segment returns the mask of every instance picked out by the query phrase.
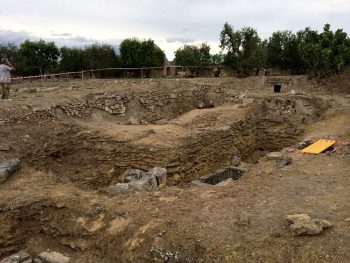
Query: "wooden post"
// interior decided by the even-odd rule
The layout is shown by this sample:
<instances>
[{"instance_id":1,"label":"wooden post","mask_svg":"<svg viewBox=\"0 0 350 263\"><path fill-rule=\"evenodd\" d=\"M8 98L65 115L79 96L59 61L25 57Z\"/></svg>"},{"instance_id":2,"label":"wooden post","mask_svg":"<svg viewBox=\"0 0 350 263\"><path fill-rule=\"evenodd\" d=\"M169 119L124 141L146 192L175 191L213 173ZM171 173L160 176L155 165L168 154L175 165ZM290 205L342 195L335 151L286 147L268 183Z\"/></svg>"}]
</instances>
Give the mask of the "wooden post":
<instances>
[{"instance_id":1,"label":"wooden post","mask_svg":"<svg viewBox=\"0 0 350 263\"><path fill-rule=\"evenodd\" d=\"M40 68L40 75L41 81L43 81L42 72L42 68Z\"/></svg>"},{"instance_id":2,"label":"wooden post","mask_svg":"<svg viewBox=\"0 0 350 263\"><path fill-rule=\"evenodd\" d=\"M82 82L84 77L83 74L84 76L84 71L82 69L81 74L81 80Z\"/></svg>"}]
</instances>

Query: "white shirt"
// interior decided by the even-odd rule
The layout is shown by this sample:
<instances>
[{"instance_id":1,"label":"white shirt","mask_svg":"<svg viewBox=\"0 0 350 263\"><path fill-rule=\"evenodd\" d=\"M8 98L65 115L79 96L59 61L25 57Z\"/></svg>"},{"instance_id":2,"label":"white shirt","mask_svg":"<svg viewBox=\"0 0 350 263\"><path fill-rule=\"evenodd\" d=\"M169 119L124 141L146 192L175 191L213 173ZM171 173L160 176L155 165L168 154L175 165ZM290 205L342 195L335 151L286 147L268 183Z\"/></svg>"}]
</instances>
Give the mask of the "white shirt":
<instances>
[{"instance_id":1,"label":"white shirt","mask_svg":"<svg viewBox=\"0 0 350 263\"><path fill-rule=\"evenodd\" d=\"M10 83L11 81L11 77L10 72L12 69L12 68L4 64L0 64L0 83Z\"/></svg>"}]
</instances>

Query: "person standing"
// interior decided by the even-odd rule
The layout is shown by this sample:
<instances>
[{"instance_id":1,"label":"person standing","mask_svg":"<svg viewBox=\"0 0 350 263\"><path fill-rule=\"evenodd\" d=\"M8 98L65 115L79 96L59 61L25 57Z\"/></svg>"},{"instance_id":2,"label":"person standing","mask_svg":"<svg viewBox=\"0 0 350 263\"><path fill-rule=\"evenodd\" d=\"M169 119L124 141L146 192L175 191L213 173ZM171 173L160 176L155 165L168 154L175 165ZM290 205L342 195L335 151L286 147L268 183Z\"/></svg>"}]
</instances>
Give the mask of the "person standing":
<instances>
[{"instance_id":1,"label":"person standing","mask_svg":"<svg viewBox=\"0 0 350 263\"><path fill-rule=\"evenodd\" d=\"M14 66L6 58L2 58L1 60L0 69L0 86L2 89L2 99L9 99L10 86L11 80L11 76L10 72L13 70L15 70Z\"/></svg>"}]
</instances>

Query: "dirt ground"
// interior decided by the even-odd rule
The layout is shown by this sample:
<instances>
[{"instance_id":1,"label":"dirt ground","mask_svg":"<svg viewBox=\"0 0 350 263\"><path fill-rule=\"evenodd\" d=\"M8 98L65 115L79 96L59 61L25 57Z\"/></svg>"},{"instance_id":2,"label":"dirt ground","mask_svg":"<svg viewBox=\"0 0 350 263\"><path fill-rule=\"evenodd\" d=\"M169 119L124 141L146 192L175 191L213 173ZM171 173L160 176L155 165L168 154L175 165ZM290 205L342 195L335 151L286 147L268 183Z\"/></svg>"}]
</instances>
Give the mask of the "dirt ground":
<instances>
[{"instance_id":1,"label":"dirt ground","mask_svg":"<svg viewBox=\"0 0 350 263\"><path fill-rule=\"evenodd\" d=\"M274 93L269 77L198 79L175 79L67 80L52 80L12 83L12 101L0 101L0 161L19 157L22 166L0 186L0 260L22 249L34 255L47 250L60 252L75 262L311 262L348 262L350 254L350 80L335 80L323 85L317 84L302 76L286 76L279 79L282 84L282 93ZM122 181L122 174L128 169L148 170L156 166L165 167L168 172L167 186L156 190L110 195L103 189ZM330 221L333 226L317 236L294 236L291 232L286 217L293 214L303 214ZM241 158L240 167L246 171L240 179L224 185L192 186L188 182L221 168L230 166L234 157ZM335 139L334 152L316 155L302 154L295 148L301 141L319 139ZM292 163L279 169L265 154L280 150L293 159ZM216 107L198 109L200 103Z\"/></svg>"}]
</instances>

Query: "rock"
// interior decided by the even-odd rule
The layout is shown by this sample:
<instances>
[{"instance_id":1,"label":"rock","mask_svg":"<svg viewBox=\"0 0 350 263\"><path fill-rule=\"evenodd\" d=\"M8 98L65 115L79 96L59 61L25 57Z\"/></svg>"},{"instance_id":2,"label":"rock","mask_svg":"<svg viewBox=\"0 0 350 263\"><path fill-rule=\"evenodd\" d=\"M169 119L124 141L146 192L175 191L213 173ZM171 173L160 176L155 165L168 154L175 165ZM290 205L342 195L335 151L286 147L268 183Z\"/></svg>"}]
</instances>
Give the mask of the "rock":
<instances>
[{"instance_id":1,"label":"rock","mask_svg":"<svg viewBox=\"0 0 350 263\"><path fill-rule=\"evenodd\" d=\"M126 110L126 107L124 106L122 106L119 112L121 114L125 114Z\"/></svg>"},{"instance_id":2,"label":"rock","mask_svg":"<svg viewBox=\"0 0 350 263\"><path fill-rule=\"evenodd\" d=\"M157 180L155 176L146 175L139 180L135 180L131 182L128 184L130 189L135 190L139 190L137 191L143 190L147 190L156 189L158 186Z\"/></svg>"},{"instance_id":3,"label":"rock","mask_svg":"<svg viewBox=\"0 0 350 263\"><path fill-rule=\"evenodd\" d=\"M344 220L347 222L350 222L350 217Z\"/></svg>"},{"instance_id":4,"label":"rock","mask_svg":"<svg viewBox=\"0 0 350 263\"><path fill-rule=\"evenodd\" d=\"M29 87L31 88L27 88L27 92L30 93L36 93L37 92L37 88L33 87Z\"/></svg>"},{"instance_id":5,"label":"rock","mask_svg":"<svg viewBox=\"0 0 350 263\"><path fill-rule=\"evenodd\" d=\"M231 164L232 166L236 166L240 165L241 161L241 160L240 156L236 155L234 155L231 160Z\"/></svg>"},{"instance_id":6,"label":"rock","mask_svg":"<svg viewBox=\"0 0 350 263\"><path fill-rule=\"evenodd\" d=\"M291 95L296 95L296 92L293 88L290 92Z\"/></svg>"},{"instance_id":7,"label":"rock","mask_svg":"<svg viewBox=\"0 0 350 263\"><path fill-rule=\"evenodd\" d=\"M143 125L148 125L149 123L147 121L143 120L142 119L140 123Z\"/></svg>"},{"instance_id":8,"label":"rock","mask_svg":"<svg viewBox=\"0 0 350 263\"><path fill-rule=\"evenodd\" d=\"M136 191L149 190L156 189L160 187L166 186L167 174L167 169L160 167L155 167L146 173L140 170L132 169L125 171L123 175L124 179L123 178L124 183L120 183L115 185L110 186L103 191L108 194L125 194L130 193Z\"/></svg>"},{"instance_id":9,"label":"rock","mask_svg":"<svg viewBox=\"0 0 350 263\"><path fill-rule=\"evenodd\" d=\"M166 168L158 167L154 167L156 168L152 168L149 172L148 170L147 175L148 175L152 177L154 176L155 177L157 182L157 186L160 187L166 186L167 176L167 172Z\"/></svg>"},{"instance_id":10,"label":"rock","mask_svg":"<svg viewBox=\"0 0 350 263\"><path fill-rule=\"evenodd\" d=\"M302 235L317 235L324 231L323 230L331 227L332 225L329 221L325 220L317 219L312 219L309 215L305 214L296 214L292 215L287 215L287 220L291 223L290 228L293 234L297 236Z\"/></svg>"},{"instance_id":11,"label":"rock","mask_svg":"<svg viewBox=\"0 0 350 263\"><path fill-rule=\"evenodd\" d=\"M52 251L54 252L43 252L39 254L37 258L41 260L42 260L43 263L66 263L70 262L70 258L69 258L65 256L60 253L56 252Z\"/></svg>"},{"instance_id":12,"label":"rock","mask_svg":"<svg viewBox=\"0 0 350 263\"><path fill-rule=\"evenodd\" d=\"M75 85L71 85L70 88L72 90L76 90L80 87L76 85Z\"/></svg>"},{"instance_id":13,"label":"rock","mask_svg":"<svg viewBox=\"0 0 350 263\"><path fill-rule=\"evenodd\" d=\"M108 105L109 107L114 106L116 105L117 101L115 98L113 98L108 101Z\"/></svg>"},{"instance_id":14,"label":"rock","mask_svg":"<svg viewBox=\"0 0 350 263\"><path fill-rule=\"evenodd\" d=\"M0 151L9 151L11 149L9 145L8 144L0 143Z\"/></svg>"},{"instance_id":15,"label":"rock","mask_svg":"<svg viewBox=\"0 0 350 263\"><path fill-rule=\"evenodd\" d=\"M283 157L283 153L279 152L271 152L266 155L267 159L272 160L276 160L282 157Z\"/></svg>"},{"instance_id":16,"label":"rock","mask_svg":"<svg viewBox=\"0 0 350 263\"><path fill-rule=\"evenodd\" d=\"M29 261L27 262L32 262L32 258L30 254L23 250L22 250L18 252L17 253L10 256L1 260L0 263L23 263Z\"/></svg>"},{"instance_id":17,"label":"rock","mask_svg":"<svg viewBox=\"0 0 350 263\"><path fill-rule=\"evenodd\" d=\"M171 94L170 95L170 99L177 99L177 95L173 93Z\"/></svg>"},{"instance_id":18,"label":"rock","mask_svg":"<svg viewBox=\"0 0 350 263\"><path fill-rule=\"evenodd\" d=\"M180 182L182 179L180 175L178 174L176 174L172 176L173 181L176 183Z\"/></svg>"},{"instance_id":19,"label":"rock","mask_svg":"<svg viewBox=\"0 0 350 263\"><path fill-rule=\"evenodd\" d=\"M287 156L283 156L281 157L276 160L276 164L277 168L281 168L292 163L292 158Z\"/></svg>"},{"instance_id":20,"label":"rock","mask_svg":"<svg viewBox=\"0 0 350 263\"><path fill-rule=\"evenodd\" d=\"M254 98L243 98L242 102L242 106L245 107L246 107L251 104L254 103Z\"/></svg>"},{"instance_id":21,"label":"rock","mask_svg":"<svg viewBox=\"0 0 350 263\"><path fill-rule=\"evenodd\" d=\"M110 195L121 194L125 194L132 193L134 190L130 188L128 183L118 183L118 184L110 186L104 189L104 192Z\"/></svg>"},{"instance_id":22,"label":"rock","mask_svg":"<svg viewBox=\"0 0 350 263\"><path fill-rule=\"evenodd\" d=\"M123 178L124 183L128 183L135 180L139 180L147 174L141 170L135 169L129 169L124 172L123 176L124 180Z\"/></svg>"},{"instance_id":23,"label":"rock","mask_svg":"<svg viewBox=\"0 0 350 263\"><path fill-rule=\"evenodd\" d=\"M129 120L130 124L135 125L136 125L140 124L140 120L139 120L136 118L132 116L129 118Z\"/></svg>"},{"instance_id":24,"label":"rock","mask_svg":"<svg viewBox=\"0 0 350 263\"><path fill-rule=\"evenodd\" d=\"M208 101L210 102L200 102L197 107L199 109L213 108L215 107L212 101Z\"/></svg>"},{"instance_id":25,"label":"rock","mask_svg":"<svg viewBox=\"0 0 350 263\"><path fill-rule=\"evenodd\" d=\"M20 164L20 160L18 159L9 159L11 160L7 160L0 162L0 183L4 182L7 178L19 168Z\"/></svg>"},{"instance_id":26,"label":"rock","mask_svg":"<svg viewBox=\"0 0 350 263\"><path fill-rule=\"evenodd\" d=\"M241 100L242 100L248 95L245 94L241 94L241 96L240 94L238 98Z\"/></svg>"},{"instance_id":27,"label":"rock","mask_svg":"<svg viewBox=\"0 0 350 263\"><path fill-rule=\"evenodd\" d=\"M163 118L163 119L158 120L154 123L158 125L166 124L168 121L168 119Z\"/></svg>"}]
</instances>

